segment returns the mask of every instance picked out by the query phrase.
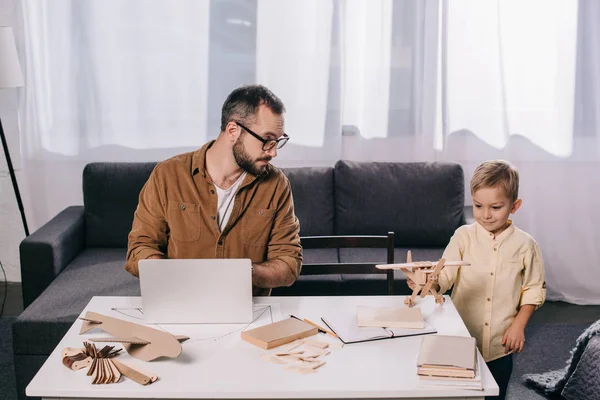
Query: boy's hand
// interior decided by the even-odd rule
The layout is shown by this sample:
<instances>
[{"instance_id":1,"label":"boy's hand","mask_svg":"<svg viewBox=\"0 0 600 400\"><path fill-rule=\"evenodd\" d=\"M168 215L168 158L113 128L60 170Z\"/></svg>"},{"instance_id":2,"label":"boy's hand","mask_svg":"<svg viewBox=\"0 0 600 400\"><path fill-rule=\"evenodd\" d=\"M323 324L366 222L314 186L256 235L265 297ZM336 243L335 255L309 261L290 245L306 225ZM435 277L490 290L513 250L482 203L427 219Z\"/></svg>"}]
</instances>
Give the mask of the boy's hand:
<instances>
[{"instance_id":1,"label":"boy's hand","mask_svg":"<svg viewBox=\"0 0 600 400\"><path fill-rule=\"evenodd\" d=\"M525 340L524 335L524 327L514 321L505 332L503 337L502 344L505 348L505 354L513 352L520 353L523 349Z\"/></svg>"}]
</instances>

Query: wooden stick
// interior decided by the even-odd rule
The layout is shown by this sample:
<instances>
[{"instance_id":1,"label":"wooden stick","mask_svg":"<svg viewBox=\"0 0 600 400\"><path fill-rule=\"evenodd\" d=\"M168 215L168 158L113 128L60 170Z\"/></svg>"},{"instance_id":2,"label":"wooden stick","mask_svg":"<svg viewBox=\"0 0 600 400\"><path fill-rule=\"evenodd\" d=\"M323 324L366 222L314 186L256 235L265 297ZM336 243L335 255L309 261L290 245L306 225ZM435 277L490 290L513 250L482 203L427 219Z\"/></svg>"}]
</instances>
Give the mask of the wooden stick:
<instances>
[{"instance_id":1,"label":"wooden stick","mask_svg":"<svg viewBox=\"0 0 600 400\"><path fill-rule=\"evenodd\" d=\"M152 381L151 377L148 376L131 367L126 365L115 359L112 360L112 361L121 374L129 378L142 385L146 385Z\"/></svg>"}]
</instances>

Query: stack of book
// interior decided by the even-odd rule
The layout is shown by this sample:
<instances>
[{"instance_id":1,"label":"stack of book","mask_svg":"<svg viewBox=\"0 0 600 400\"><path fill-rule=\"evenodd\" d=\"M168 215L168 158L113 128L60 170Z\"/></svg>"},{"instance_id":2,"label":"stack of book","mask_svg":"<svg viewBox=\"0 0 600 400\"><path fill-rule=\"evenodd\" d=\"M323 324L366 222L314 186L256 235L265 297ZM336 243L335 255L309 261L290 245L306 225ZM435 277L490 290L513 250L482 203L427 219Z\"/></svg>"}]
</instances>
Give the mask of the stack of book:
<instances>
[{"instance_id":1,"label":"stack of book","mask_svg":"<svg viewBox=\"0 0 600 400\"><path fill-rule=\"evenodd\" d=\"M483 390L478 367L478 355L475 338L469 337L439 335L423 336L417 364L417 373L422 380L424 386L447 387L463 389Z\"/></svg>"}]
</instances>

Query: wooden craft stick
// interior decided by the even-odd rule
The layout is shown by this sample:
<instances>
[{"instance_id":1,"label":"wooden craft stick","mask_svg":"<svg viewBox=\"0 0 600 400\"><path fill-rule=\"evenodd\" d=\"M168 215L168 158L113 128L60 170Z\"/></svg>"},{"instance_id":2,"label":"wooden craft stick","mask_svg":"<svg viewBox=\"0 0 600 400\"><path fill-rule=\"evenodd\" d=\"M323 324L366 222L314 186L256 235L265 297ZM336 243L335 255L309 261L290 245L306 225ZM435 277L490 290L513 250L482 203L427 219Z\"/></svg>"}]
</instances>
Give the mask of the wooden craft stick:
<instances>
[{"instance_id":1,"label":"wooden craft stick","mask_svg":"<svg viewBox=\"0 0 600 400\"><path fill-rule=\"evenodd\" d=\"M297 351L279 352L275 353L276 356L282 356L293 355L302 354L305 352L302 350L297 350Z\"/></svg>"},{"instance_id":2,"label":"wooden craft stick","mask_svg":"<svg viewBox=\"0 0 600 400\"><path fill-rule=\"evenodd\" d=\"M97 358L93 358L92 361L92 363L86 374L88 376L93 376L93 372L94 373L97 361Z\"/></svg>"},{"instance_id":3,"label":"wooden craft stick","mask_svg":"<svg viewBox=\"0 0 600 400\"><path fill-rule=\"evenodd\" d=\"M72 356L74 356L80 353L84 353L86 349L82 348L77 348L67 347L63 350L62 355L63 357Z\"/></svg>"},{"instance_id":4,"label":"wooden craft stick","mask_svg":"<svg viewBox=\"0 0 600 400\"><path fill-rule=\"evenodd\" d=\"M107 359L108 364L112 371L114 377L113 378L113 383L117 383L120 379L121 378L121 374L117 368L116 367L112 359Z\"/></svg>"},{"instance_id":5,"label":"wooden craft stick","mask_svg":"<svg viewBox=\"0 0 600 400\"><path fill-rule=\"evenodd\" d=\"M311 372L321 367L327 363L324 361L320 361L316 363L314 362L307 363L306 365L288 365L285 367L286 369L298 372Z\"/></svg>"},{"instance_id":6,"label":"wooden craft stick","mask_svg":"<svg viewBox=\"0 0 600 400\"><path fill-rule=\"evenodd\" d=\"M151 377L146 375L131 367L126 365L115 359L112 360L112 361L121 374L134 381L142 385L146 385L152 382Z\"/></svg>"},{"instance_id":7,"label":"wooden craft stick","mask_svg":"<svg viewBox=\"0 0 600 400\"><path fill-rule=\"evenodd\" d=\"M88 356L84 356L82 352L83 358L75 359L77 358L71 357L64 357L63 360L63 364L73 370L79 370L83 368L91 366L92 362L92 358Z\"/></svg>"},{"instance_id":8,"label":"wooden craft stick","mask_svg":"<svg viewBox=\"0 0 600 400\"><path fill-rule=\"evenodd\" d=\"M295 349L303 344L304 344L305 341L303 340L296 340L296 341L291 343L287 350L288 352Z\"/></svg>"},{"instance_id":9,"label":"wooden craft stick","mask_svg":"<svg viewBox=\"0 0 600 400\"><path fill-rule=\"evenodd\" d=\"M322 342L315 340L308 340L304 343L307 345L312 347L316 347L322 349L329 347L328 343Z\"/></svg>"}]
</instances>

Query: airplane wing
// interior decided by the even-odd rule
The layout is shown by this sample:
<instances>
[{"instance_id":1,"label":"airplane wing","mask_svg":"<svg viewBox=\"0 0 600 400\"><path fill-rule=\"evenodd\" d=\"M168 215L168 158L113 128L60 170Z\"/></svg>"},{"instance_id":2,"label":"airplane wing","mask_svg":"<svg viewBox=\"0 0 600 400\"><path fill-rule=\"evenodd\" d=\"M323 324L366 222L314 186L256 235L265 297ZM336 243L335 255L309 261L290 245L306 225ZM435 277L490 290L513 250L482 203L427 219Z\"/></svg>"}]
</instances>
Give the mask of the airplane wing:
<instances>
[{"instance_id":1,"label":"airplane wing","mask_svg":"<svg viewBox=\"0 0 600 400\"><path fill-rule=\"evenodd\" d=\"M141 339L137 337L102 337L98 338L90 338L86 340L93 342L104 342L125 343L141 345L145 345L151 343L149 341Z\"/></svg>"}]
</instances>

